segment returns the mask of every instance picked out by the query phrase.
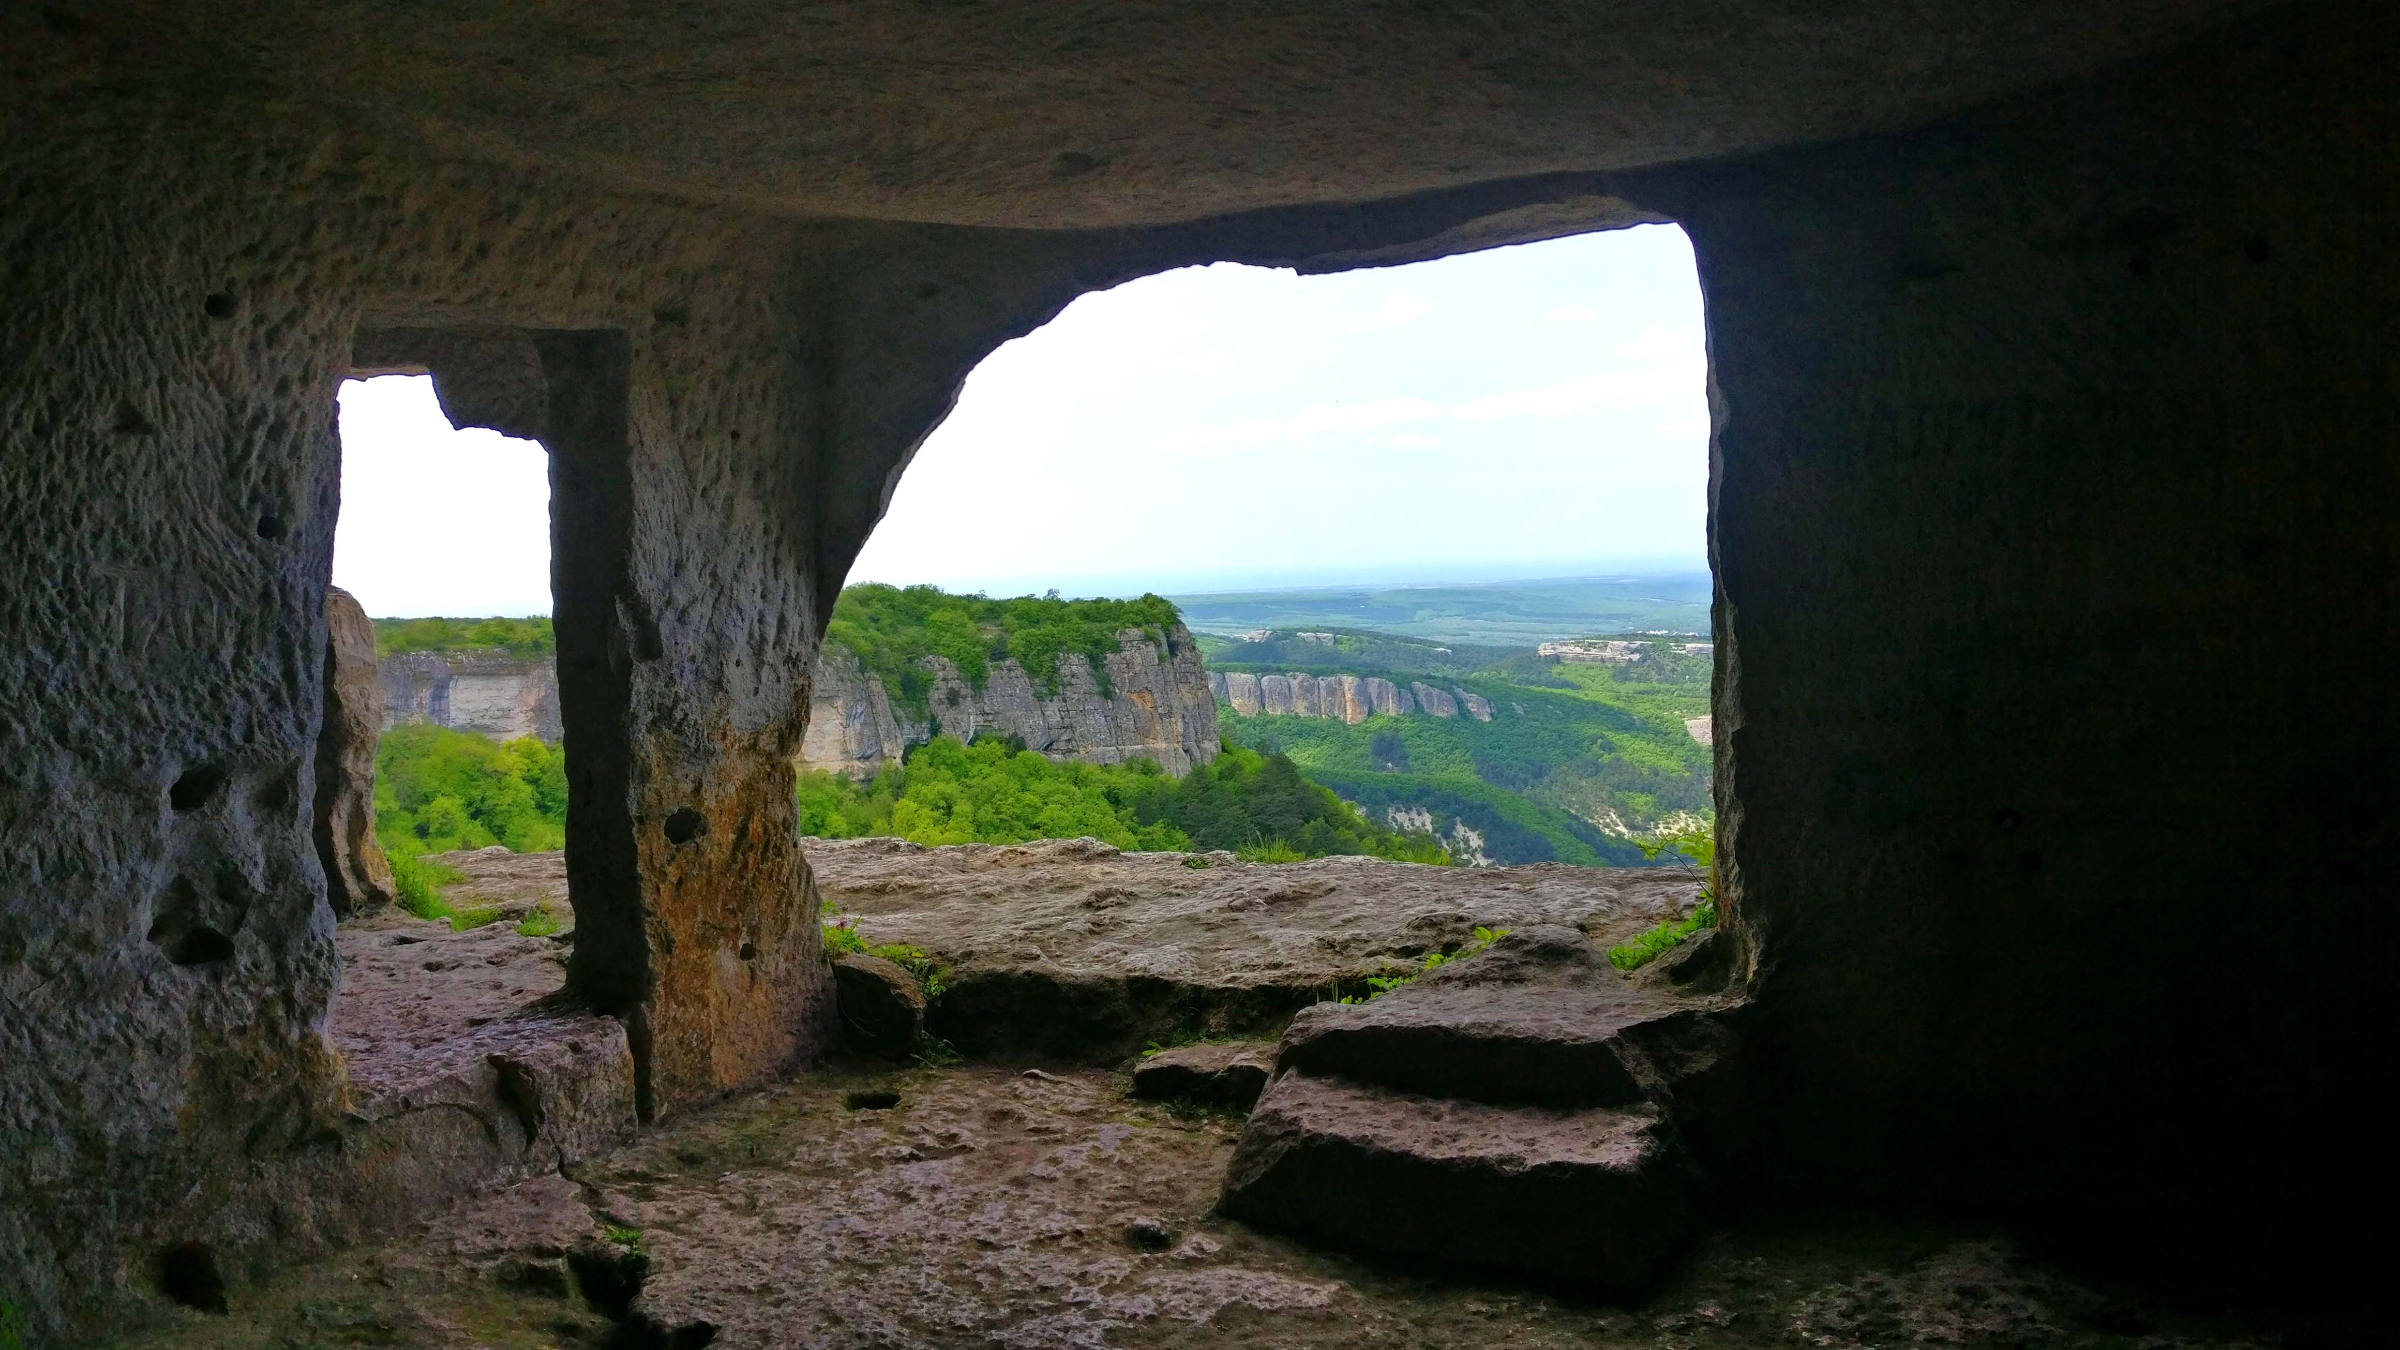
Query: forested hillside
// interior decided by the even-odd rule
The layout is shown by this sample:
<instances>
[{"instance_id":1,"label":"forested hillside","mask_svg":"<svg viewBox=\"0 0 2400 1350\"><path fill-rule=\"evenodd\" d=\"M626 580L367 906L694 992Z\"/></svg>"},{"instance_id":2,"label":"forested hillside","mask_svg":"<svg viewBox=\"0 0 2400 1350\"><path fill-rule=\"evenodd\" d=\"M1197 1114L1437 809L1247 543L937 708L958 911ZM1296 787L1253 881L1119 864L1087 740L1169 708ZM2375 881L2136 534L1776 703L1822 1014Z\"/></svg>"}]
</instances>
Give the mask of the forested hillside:
<instances>
[{"instance_id":1,"label":"forested hillside","mask_svg":"<svg viewBox=\"0 0 2400 1350\"><path fill-rule=\"evenodd\" d=\"M880 677L895 707L920 721L927 717L932 678L919 659L933 655L949 659L975 688L982 689L991 664L1008 657L1020 662L1041 694L1056 695L1060 655L1081 654L1087 659L1103 694L1110 692L1103 656L1120 650L1119 633L1126 628L1143 629L1164 647L1180 620L1174 604L1152 594L1129 600L1023 596L1003 599L948 593L931 586L895 587L870 583L845 587L830 619L826 640L849 647L868 671Z\"/></svg>"},{"instance_id":2,"label":"forested hillside","mask_svg":"<svg viewBox=\"0 0 2400 1350\"><path fill-rule=\"evenodd\" d=\"M1564 665L1528 650L1443 644L1360 630L1277 631L1263 642L1203 638L1212 669L1260 673L1319 671L1382 677L1402 686L1429 680L1441 690L1478 695L1490 705L1491 716L1375 715L1353 724L1331 716L1245 715L1228 702L1218 707L1227 740L1283 752L1308 774L1383 819L1422 810L1441 828L1463 821L1479 838L1488 861L1638 865L1646 861L1638 842L1710 821L1710 751L1685 724L1708 713L1710 661L1652 640L1639 660L1623 665Z\"/></svg>"},{"instance_id":3,"label":"forested hillside","mask_svg":"<svg viewBox=\"0 0 2400 1350\"><path fill-rule=\"evenodd\" d=\"M1428 834L1397 832L1350 810L1337 795L1303 776L1289 758L1234 748L1176 780L1145 759L1119 766L1055 761L989 736L969 746L945 735L910 752L906 763L863 783L835 773L803 773L798 787L802 833L827 838L894 836L925 844L1018 843L1036 839L1090 836L1132 851L1230 850L1251 861L1288 861L1335 854L1361 854L1431 864L1449 860Z\"/></svg>"}]
</instances>

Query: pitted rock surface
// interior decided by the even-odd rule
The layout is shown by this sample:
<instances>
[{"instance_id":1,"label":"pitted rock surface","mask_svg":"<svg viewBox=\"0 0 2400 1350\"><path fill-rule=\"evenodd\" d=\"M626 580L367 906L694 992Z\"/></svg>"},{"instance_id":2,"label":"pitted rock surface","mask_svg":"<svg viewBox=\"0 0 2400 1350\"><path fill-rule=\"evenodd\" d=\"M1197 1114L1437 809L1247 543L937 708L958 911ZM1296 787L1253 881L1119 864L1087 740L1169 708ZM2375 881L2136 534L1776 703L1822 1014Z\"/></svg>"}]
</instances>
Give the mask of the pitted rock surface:
<instances>
[{"instance_id":1,"label":"pitted rock surface","mask_svg":"<svg viewBox=\"0 0 2400 1350\"><path fill-rule=\"evenodd\" d=\"M346 1060L353 1087L387 1060L405 1061L410 1055L511 1015L560 990L565 980L566 942L518 935L506 920L454 933L448 926L394 910L370 920L342 926L336 939L343 961L342 988L334 1006L329 1035Z\"/></svg>"}]
</instances>

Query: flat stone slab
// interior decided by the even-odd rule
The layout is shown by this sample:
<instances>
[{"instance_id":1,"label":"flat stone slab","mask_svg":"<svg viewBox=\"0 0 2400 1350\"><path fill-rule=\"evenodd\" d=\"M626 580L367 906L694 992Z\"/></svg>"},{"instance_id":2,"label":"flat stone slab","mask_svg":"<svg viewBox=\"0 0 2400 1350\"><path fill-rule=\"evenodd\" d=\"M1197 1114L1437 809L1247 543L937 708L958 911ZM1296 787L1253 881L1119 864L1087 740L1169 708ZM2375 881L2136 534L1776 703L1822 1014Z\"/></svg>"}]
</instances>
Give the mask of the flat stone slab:
<instances>
[{"instance_id":1,"label":"flat stone slab","mask_svg":"<svg viewBox=\"0 0 2400 1350\"><path fill-rule=\"evenodd\" d=\"M1445 964L1389 994L1359 1004L1318 1004L1296 1015L1280 1047L1277 1067L1350 1078L1416 1094L1459 1097L1497 1105L1524 1104L1566 1109L1630 1105L1655 1095L1684 1067L1676 1061L1655 1062L1644 1047L1661 1041L1649 1025L1681 1026L1677 1016L1711 1004L1676 994L1656 981L1631 979L1608 964L1602 952L1577 929L1533 926L1512 931L1482 953ZM1705 1030L1666 1035L1676 1046Z\"/></svg>"},{"instance_id":2,"label":"flat stone slab","mask_svg":"<svg viewBox=\"0 0 2400 1350\"><path fill-rule=\"evenodd\" d=\"M870 943L919 947L947 966L947 994L928 1012L928 1031L974 1057L1121 1064L1150 1043L1190 1037L1266 1038L1278 1035L1296 1012L1339 995L1364 994L1366 978L1413 970L1429 952L1458 949L1476 929L1562 927L1611 945L1687 911L1696 900L1699 879L1675 869L1608 869L1546 864L1509 868L1442 868L1350 856L1287 864L1242 864L1230 854L1127 853L1091 839L929 847L881 838L803 843L830 914L852 925ZM457 902L528 908L537 899L565 905L564 855L482 851L438 856L469 879L449 893Z\"/></svg>"},{"instance_id":3,"label":"flat stone slab","mask_svg":"<svg viewBox=\"0 0 2400 1350\"><path fill-rule=\"evenodd\" d=\"M1132 1072L1133 1094L1143 1099L1176 1100L1248 1110L1264 1089L1273 1069L1275 1046L1262 1042L1194 1044L1162 1050L1145 1056Z\"/></svg>"},{"instance_id":4,"label":"flat stone slab","mask_svg":"<svg viewBox=\"0 0 2400 1350\"><path fill-rule=\"evenodd\" d=\"M343 961L343 974L328 1033L348 1064L353 1085L386 1074L385 1063L405 1064L417 1051L459 1037L557 993L564 985L569 944L556 938L523 937L505 920L462 932L397 910L387 910L339 926L336 942Z\"/></svg>"},{"instance_id":5,"label":"flat stone slab","mask_svg":"<svg viewBox=\"0 0 2400 1350\"><path fill-rule=\"evenodd\" d=\"M1680 1144L1653 1107L1556 1111L1412 1095L1366 1084L1285 1071L1274 1079L1252 1113L1227 1172L1220 1208L1229 1216L1348 1249L1433 1266L1483 1269L1593 1293L1622 1294L1644 1291L1681 1249L1693 1231L1693 1175Z\"/></svg>"}]
</instances>

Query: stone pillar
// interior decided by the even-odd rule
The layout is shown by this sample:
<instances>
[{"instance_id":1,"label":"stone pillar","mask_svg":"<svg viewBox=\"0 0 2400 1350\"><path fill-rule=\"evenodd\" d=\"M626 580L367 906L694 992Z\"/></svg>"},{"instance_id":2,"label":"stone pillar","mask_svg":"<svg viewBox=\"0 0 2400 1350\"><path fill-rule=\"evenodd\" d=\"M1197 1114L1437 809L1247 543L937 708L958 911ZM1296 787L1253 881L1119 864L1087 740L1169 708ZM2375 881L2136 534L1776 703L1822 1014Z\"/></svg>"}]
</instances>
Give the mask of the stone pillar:
<instances>
[{"instance_id":1,"label":"stone pillar","mask_svg":"<svg viewBox=\"0 0 2400 1350\"><path fill-rule=\"evenodd\" d=\"M374 772L383 711L373 625L353 596L338 587L328 587L326 601L327 641L324 681L324 714L315 756L315 839L326 878L328 900L338 918L373 912L394 900L390 868L374 834Z\"/></svg>"},{"instance_id":2,"label":"stone pillar","mask_svg":"<svg viewBox=\"0 0 2400 1350\"><path fill-rule=\"evenodd\" d=\"M569 775L568 870L579 922L569 986L599 1010L624 1018L635 1051L638 1107L644 1119L774 1075L823 1047L832 1033L831 983L817 918L820 901L798 847L792 761L802 742L819 629L804 534L786 526L800 511L785 499L772 378L747 398L684 402L668 394L668 370L687 378L700 356L612 331L537 334L547 391L546 438L552 454L554 612Z\"/></svg>"}]
</instances>

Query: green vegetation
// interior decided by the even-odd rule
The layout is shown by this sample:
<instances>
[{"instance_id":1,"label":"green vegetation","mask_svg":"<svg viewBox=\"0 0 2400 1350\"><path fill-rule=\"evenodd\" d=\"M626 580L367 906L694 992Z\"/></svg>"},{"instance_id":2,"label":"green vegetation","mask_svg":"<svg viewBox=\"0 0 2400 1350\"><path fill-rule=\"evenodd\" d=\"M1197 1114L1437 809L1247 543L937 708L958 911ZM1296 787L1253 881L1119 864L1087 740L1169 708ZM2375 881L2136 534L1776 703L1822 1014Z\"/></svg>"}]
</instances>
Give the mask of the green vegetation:
<instances>
[{"instance_id":1,"label":"green vegetation","mask_svg":"<svg viewBox=\"0 0 2400 1350\"><path fill-rule=\"evenodd\" d=\"M1257 861L1286 861L1337 854L1359 854L1425 863L1447 862L1446 854L1427 836L1400 834L1362 819L1333 793L1306 779L1289 759L1228 746L1218 759L1177 781L1146 760L1111 766L1054 762L997 738L980 738L970 746L944 735L910 752L904 764L863 783L832 773L803 772L798 787L801 832L827 838L895 836L930 845L978 842L1008 844L1046 838L1094 837L1130 851L1230 850Z\"/></svg>"},{"instance_id":2,"label":"green vegetation","mask_svg":"<svg viewBox=\"0 0 2400 1350\"><path fill-rule=\"evenodd\" d=\"M545 615L520 618L426 618L373 620L379 656L408 651L455 651L499 648L518 658L531 660L553 655L556 649L553 621Z\"/></svg>"},{"instance_id":3,"label":"green vegetation","mask_svg":"<svg viewBox=\"0 0 2400 1350\"><path fill-rule=\"evenodd\" d=\"M1663 923L1626 943L1611 947L1607 953L1609 961L1620 970L1632 971L1639 968L1698 932L1714 927L1716 915L1713 903L1704 902L1682 920Z\"/></svg>"},{"instance_id":4,"label":"green vegetation","mask_svg":"<svg viewBox=\"0 0 2400 1350\"><path fill-rule=\"evenodd\" d=\"M1447 643L1487 643L1529 648L1543 641L1594 632L1629 631L1708 632L1714 583L1706 570L1670 574L1571 578L1483 584L1315 588L1171 596L1194 632L1237 634L1253 629L1368 630Z\"/></svg>"},{"instance_id":5,"label":"green vegetation","mask_svg":"<svg viewBox=\"0 0 2400 1350\"><path fill-rule=\"evenodd\" d=\"M1446 964L1478 954L1514 930L1476 926L1472 931L1471 940L1454 952L1446 953L1437 950L1426 955L1418 969L1391 976L1369 977L1365 982L1371 992L1366 997L1370 999L1391 992Z\"/></svg>"},{"instance_id":6,"label":"green vegetation","mask_svg":"<svg viewBox=\"0 0 2400 1350\"><path fill-rule=\"evenodd\" d=\"M26 1350L28 1330L26 1318L15 1304L0 1300L0 1350Z\"/></svg>"},{"instance_id":7,"label":"green vegetation","mask_svg":"<svg viewBox=\"0 0 2400 1350\"><path fill-rule=\"evenodd\" d=\"M643 1233L641 1229L633 1227L611 1225L604 1227L604 1235L607 1241L617 1246L629 1255L638 1256L643 1252Z\"/></svg>"},{"instance_id":8,"label":"green vegetation","mask_svg":"<svg viewBox=\"0 0 2400 1350\"><path fill-rule=\"evenodd\" d=\"M1639 839L1709 819L1711 751L1694 740L1684 723L1709 711L1712 661L1672 650L1677 641L1637 632L1623 635L1650 644L1644 657L1622 665L1565 664L1527 649L1442 642L1363 629L1325 627L1305 630L1275 628L1260 642L1203 635L1199 640L1212 670L1266 674L1313 671L1386 678L1403 688L1416 681L1474 693L1491 703L1493 719L1376 716L1356 726L1329 719L1262 715L1242 718L1220 702L1220 724L1227 739L1289 755L1307 774L1383 820L1393 811L1429 813L1446 838L1455 820L1480 835L1482 857L1503 864L1557 861L1583 865L1639 865L1645 860Z\"/></svg>"},{"instance_id":9,"label":"green vegetation","mask_svg":"<svg viewBox=\"0 0 2400 1350\"><path fill-rule=\"evenodd\" d=\"M1700 931L1714 927L1717 917L1713 875L1715 844L1712 830L1690 830L1663 837L1645 846L1645 852L1653 858L1670 854L1689 867L1708 870L1710 879L1702 888L1695 909L1681 920L1665 922L1626 943L1611 947L1606 954L1613 965L1624 971L1636 970Z\"/></svg>"},{"instance_id":10,"label":"green vegetation","mask_svg":"<svg viewBox=\"0 0 2400 1350\"><path fill-rule=\"evenodd\" d=\"M516 927L517 935L529 937L549 937L563 931L564 920L548 908L546 902L537 902L535 906Z\"/></svg>"},{"instance_id":11,"label":"green vegetation","mask_svg":"<svg viewBox=\"0 0 2400 1350\"><path fill-rule=\"evenodd\" d=\"M426 724L396 726L381 735L377 750L375 805L377 837L391 858L501 845L520 852L563 849L567 783L562 750L528 738L499 744L479 735Z\"/></svg>"},{"instance_id":12,"label":"green vegetation","mask_svg":"<svg viewBox=\"0 0 2400 1350\"><path fill-rule=\"evenodd\" d=\"M941 710L930 707L932 677L921 665L922 658L939 655L952 661L975 689L983 689L992 663L1009 657L1019 661L1042 694L1057 694L1059 660L1070 653L1085 657L1103 693L1113 693L1102 657L1120 650L1120 629L1143 628L1164 648L1180 619L1174 605L1153 594L1130 600L1023 597L998 600L979 595L953 595L931 586L896 587L863 583L843 590L829 622L827 637L856 653L867 670L880 676L895 705L913 717L938 719Z\"/></svg>"},{"instance_id":13,"label":"green vegetation","mask_svg":"<svg viewBox=\"0 0 2400 1350\"><path fill-rule=\"evenodd\" d=\"M918 982L929 1004L938 1001L947 991L946 978L947 970L922 950L910 945L897 943L869 945L850 923L829 923L823 925L826 949L829 953L866 955L890 961L908 971Z\"/></svg>"},{"instance_id":14,"label":"green vegetation","mask_svg":"<svg viewBox=\"0 0 2400 1350\"><path fill-rule=\"evenodd\" d=\"M426 920L446 923L455 931L463 931L496 922L501 914L497 907L459 908L441 894L441 888L465 879L454 869L411 855L388 852L387 857L394 878L396 902L404 911ZM558 921L552 918L550 931L557 931Z\"/></svg>"},{"instance_id":15,"label":"green vegetation","mask_svg":"<svg viewBox=\"0 0 2400 1350\"><path fill-rule=\"evenodd\" d=\"M406 912L462 930L496 922L501 912L493 907L460 908L444 898L441 888L464 879L457 871L426 860L424 855L503 844L519 852L563 849L566 782L562 752L531 738L499 744L480 736L431 725L406 725L387 730L378 742L375 793L376 834L393 872L397 902ZM563 928L562 920L538 907L517 930L529 936L545 936Z\"/></svg>"}]
</instances>

